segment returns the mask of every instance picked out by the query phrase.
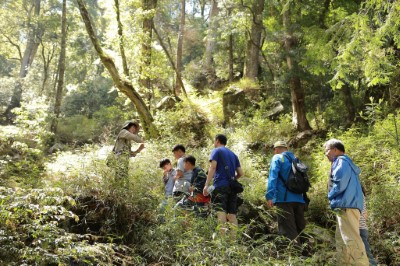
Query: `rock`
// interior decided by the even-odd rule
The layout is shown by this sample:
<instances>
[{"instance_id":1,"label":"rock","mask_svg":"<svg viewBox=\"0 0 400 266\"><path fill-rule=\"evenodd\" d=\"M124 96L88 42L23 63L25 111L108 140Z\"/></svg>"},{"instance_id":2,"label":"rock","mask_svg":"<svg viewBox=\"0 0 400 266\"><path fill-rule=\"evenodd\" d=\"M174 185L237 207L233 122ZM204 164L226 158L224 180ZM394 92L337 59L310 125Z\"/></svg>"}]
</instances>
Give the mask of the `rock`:
<instances>
[{"instance_id":1,"label":"rock","mask_svg":"<svg viewBox=\"0 0 400 266\"><path fill-rule=\"evenodd\" d=\"M242 90L235 87L232 87L226 91L223 95L223 107L224 119L226 123L238 112L243 112L247 110L251 107L258 107L257 100L258 102L260 93L258 89L252 89Z\"/></svg>"},{"instance_id":2,"label":"rock","mask_svg":"<svg viewBox=\"0 0 400 266\"><path fill-rule=\"evenodd\" d=\"M156 109L159 110L168 110L174 108L178 100L174 97L170 96L166 96L156 105Z\"/></svg>"},{"instance_id":3,"label":"rock","mask_svg":"<svg viewBox=\"0 0 400 266\"><path fill-rule=\"evenodd\" d=\"M60 143L55 143L50 149L49 147L48 153L51 154L57 151L63 151L65 149L64 145L63 145Z\"/></svg>"},{"instance_id":4,"label":"rock","mask_svg":"<svg viewBox=\"0 0 400 266\"><path fill-rule=\"evenodd\" d=\"M274 120L278 119L278 118L284 111L284 107L280 101L275 101L277 102L272 103L271 108L266 114L267 118L274 121Z\"/></svg>"},{"instance_id":5,"label":"rock","mask_svg":"<svg viewBox=\"0 0 400 266\"><path fill-rule=\"evenodd\" d=\"M307 143L314 135L314 131L312 130L307 130L299 133L293 138L288 142L288 146L296 148L301 147L307 144Z\"/></svg>"}]
</instances>

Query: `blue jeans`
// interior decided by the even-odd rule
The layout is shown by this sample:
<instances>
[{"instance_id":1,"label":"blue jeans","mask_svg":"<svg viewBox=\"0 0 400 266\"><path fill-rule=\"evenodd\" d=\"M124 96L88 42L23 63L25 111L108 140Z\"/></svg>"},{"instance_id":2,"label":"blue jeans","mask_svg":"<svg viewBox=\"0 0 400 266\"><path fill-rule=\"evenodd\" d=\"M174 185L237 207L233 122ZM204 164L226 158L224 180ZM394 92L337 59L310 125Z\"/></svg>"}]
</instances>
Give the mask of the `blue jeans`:
<instances>
[{"instance_id":1,"label":"blue jeans","mask_svg":"<svg viewBox=\"0 0 400 266\"><path fill-rule=\"evenodd\" d=\"M370 247L368 241L368 230L366 229L360 229L360 235L365 246L366 252L369 260L369 264L373 266L376 266L377 264L377 263L374 258L370 249Z\"/></svg>"}]
</instances>

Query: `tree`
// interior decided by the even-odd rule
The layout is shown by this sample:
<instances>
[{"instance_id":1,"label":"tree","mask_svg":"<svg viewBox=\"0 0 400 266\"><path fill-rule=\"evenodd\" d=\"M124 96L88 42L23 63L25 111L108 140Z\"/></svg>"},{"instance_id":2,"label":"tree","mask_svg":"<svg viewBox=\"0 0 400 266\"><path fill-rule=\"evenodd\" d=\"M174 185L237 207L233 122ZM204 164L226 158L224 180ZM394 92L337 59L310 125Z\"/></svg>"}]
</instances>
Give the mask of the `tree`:
<instances>
[{"instance_id":1,"label":"tree","mask_svg":"<svg viewBox=\"0 0 400 266\"><path fill-rule=\"evenodd\" d=\"M63 0L62 5L61 40L61 47L58 65L58 76L56 93L54 111L54 116L53 120L51 124L51 131L56 134L57 130L58 119L61 112L61 103L63 94L64 82L65 65L66 55L66 51L67 29L67 22L66 15L67 11L66 4L66 0Z\"/></svg>"},{"instance_id":2,"label":"tree","mask_svg":"<svg viewBox=\"0 0 400 266\"><path fill-rule=\"evenodd\" d=\"M131 76L129 74L129 70L126 57L124 44L123 27L120 16L120 9L119 0L114 0L116 16L118 27L119 45L120 49L120 53L122 60L123 68L125 76L127 77Z\"/></svg>"},{"instance_id":3,"label":"tree","mask_svg":"<svg viewBox=\"0 0 400 266\"><path fill-rule=\"evenodd\" d=\"M178 97L182 89L181 83L177 80L181 80L182 62L183 42L184 35L185 29L185 1L187 0L181 0L181 8L180 21L178 37L177 49L176 64L176 79L177 81L175 87L175 95Z\"/></svg>"},{"instance_id":4,"label":"tree","mask_svg":"<svg viewBox=\"0 0 400 266\"><path fill-rule=\"evenodd\" d=\"M14 116L12 112L13 109L21 106L23 79L28 75L29 68L32 64L35 57L43 35L44 31L40 24L39 18L41 7L41 0L34 0L30 6L28 5L24 7L27 13L27 21L28 29L26 46L23 55L21 55L19 45L14 44L18 48L20 56L20 62L19 80L16 82L10 102L3 114L7 121L8 122L12 122Z\"/></svg>"},{"instance_id":5,"label":"tree","mask_svg":"<svg viewBox=\"0 0 400 266\"><path fill-rule=\"evenodd\" d=\"M283 22L283 26L285 30L284 43L284 47L286 55L286 60L288 69L290 92L291 90L292 113L293 111L292 118L293 123L299 131L311 130L312 129L308 121L306 116L305 103L304 91L301 85L301 81L299 75L299 66L294 54L294 51L297 47L297 39L293 32L291 21L290 6L291 0L289 0L287 4L284 7L282 16Z\"/></svg>"},{"instance_id":6,"label":"tree","mask_svg":"<svg viewBox=\"0 0 400 266\"><path fill-rule=\"evenodd\" d=\"M143 33L142 47L141 54L141 58L143 62L141 66L140 76L139 82L142 88L146 90L148 97L149 102L153 96L152 89L151 80L148 73L151 65L152 50L152 46L153 20L154 15L151 11L155 9L157 4L157 0L142 0L142 5L143 9L146 13L142 23Z\"/></svg>"},{"instance_id":7,"label":"tree","mask_svg":"<svg viewBox=\"0 0 400 266\"><path fill-rule=\"evenodd\" d=\"M210 12L208 29L207 34L207 38L205 52L203 61L203 65L204 73L206 76L209 84L212 84L217 78L215 68L215 63L213 57L217 47L217 43L219 23L219 14L220 10L218 6L218 0L211 0L211 5Z\"/></svg>"},{"instance_id":8,"label":"tree","mask_svg":"<svg viewBox=\"0 0 400 266\"><path fill-rule=\"evenodd\" d=\"M252 14L252 24L247 43L247 48L246 55L244 76L250 79L254 80L257 78L259 69L259 56L260 52L261 36L263 29L263 16L262 16L264 8L264 0L253 0L253 5L250 9Z\"/></svg>"},{"instance_id":9,"label":"tree","mask_svg":"<svg viewBox=\"0 0 400 266\"><path fill-rule=\"evenodd\" d=\"M101 46L96 34L94 27L87 10L82 0L77 0L80 12L88 34L91 41L101 61L108 71L116 87L130 99L134 104L139 114L144 130L149 137L154 137L158 136L158 131L153 123L153 118L150 112L145 103L133 86L131 82L124 77L120 75L113 59L108 55L106 53Z\"/></svg>"}]
</instances>

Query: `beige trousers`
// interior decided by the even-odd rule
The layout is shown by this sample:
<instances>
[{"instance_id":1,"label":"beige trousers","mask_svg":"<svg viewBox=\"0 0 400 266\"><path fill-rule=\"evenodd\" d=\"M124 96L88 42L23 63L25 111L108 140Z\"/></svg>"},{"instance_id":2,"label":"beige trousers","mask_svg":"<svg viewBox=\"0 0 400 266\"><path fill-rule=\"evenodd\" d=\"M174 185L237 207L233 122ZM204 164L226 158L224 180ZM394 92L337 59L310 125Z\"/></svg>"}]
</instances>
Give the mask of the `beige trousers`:
<instances>
[{"instance_id":1,"label":"beige trousers","mask_svg":"<svg viewBox=\"0 0 400 266\"><path fill-rule=\"evenodd\" d=\"M369 266L369 261L366 252L364 244L360 236L359 230L359 226L360 212L358 209L341 209L337 215L337 223L335 236L336 242L336 247L338 255L338 265L356 265Z\"/></svg>"}]
</instances>

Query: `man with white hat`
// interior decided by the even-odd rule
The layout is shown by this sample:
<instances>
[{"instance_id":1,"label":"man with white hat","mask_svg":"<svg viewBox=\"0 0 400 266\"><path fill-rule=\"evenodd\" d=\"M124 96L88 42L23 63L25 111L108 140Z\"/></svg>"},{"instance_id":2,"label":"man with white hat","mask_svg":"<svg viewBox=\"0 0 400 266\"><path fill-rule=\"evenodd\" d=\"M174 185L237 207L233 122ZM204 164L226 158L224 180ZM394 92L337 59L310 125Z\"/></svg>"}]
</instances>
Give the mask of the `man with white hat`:
<instances>
[{"instance_id":1,"label":"man with white hat","mask_svg":"<svg viewBox=\"0 0 400 266\"><path fill-rule=\"evenodd\" d=\"M269 207L275 206L282 211L278 214L278 228L279 234L283 235L292 240L296 239L299 234L305 227L305 220L304 216L305 206L305 202L303 198L303 194L297 194L287 189L283 181L288 179L291 169L293 160L297 160L292 152L288 151L288 147L286 141L278 141L273 145L274 155L272 159L271 158L267 191L265 196Z\"/></svg>"}]
</instances>

